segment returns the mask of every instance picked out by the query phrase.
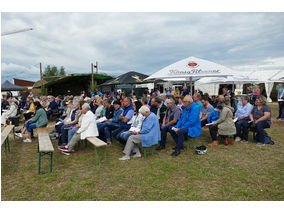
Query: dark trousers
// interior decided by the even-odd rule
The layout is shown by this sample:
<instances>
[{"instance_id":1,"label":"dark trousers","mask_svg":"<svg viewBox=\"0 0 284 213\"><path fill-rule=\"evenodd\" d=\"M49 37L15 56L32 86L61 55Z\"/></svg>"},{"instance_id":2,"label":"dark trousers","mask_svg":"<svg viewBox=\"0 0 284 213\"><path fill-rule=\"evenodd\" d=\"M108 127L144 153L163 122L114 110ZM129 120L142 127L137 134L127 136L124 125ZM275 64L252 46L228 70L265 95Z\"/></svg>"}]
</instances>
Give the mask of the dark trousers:
<instances>
[{"instance_id":1,"label":"dark trousers","mask_svg":"<svg viewBox=\"0 0 284 213\"><path fill-rule=\"evenodd\" d=\"M74 125L75 127L74 123L73 125L63 125L61 128L61 136L59 141L59 145L67 144L68 140L68 130L72 128Z\"/></svg>"},{"instance_id":2,"label":"dark trousers","mask_svg":"<svg viewBox=\"0 0 284 213\"><path fill-rule=\"evenodd\" d=\"M55 126L55 128L56 132L60 134L61 133L61 129L63 125L64 127L64 123L61 123Z\"/></svg>"},{"instance_id":3,"label":"dark trousers","mask_svg":"<svg viewBox=\"0 0 284 213\"><path fill-rule=\"evenodd\" d=\"M270 126L268 122L266 121L262 121L258 123L255 126L256 132L257 132L256 136L256 140L257 142L266 143L270 143L270 138L267 133L264 129L266 128L270 128Z\"/></svg>"},{"instance_id":4,"label":"dark trousers","mask_svg":"<svg viewBox=\"0 0 284 213\"><path fill-rule=\"evenodd\" d=\"M120 141L121 143L120 138L121 133L122 133L128 130L129 129L122 128L124 127L120 127L112 131L112 136L116 138L117 141L118 139L119 143Z\"/></svg>"},{"instance_id":5,"label":"dark trousers","mask_svg":"<svg viewBox=\"0 0 284 213\"><path fill-rule=\"evenodd\" d=\"M236 127L236 136L241 138L243 140L248 141L249 125L249 118L248 118L238 121L235 123Z\"/></svg>"},{"instance_id":6,"label":"dark trousers","mask_svg":"<svg viewBox=\"0 0 284 213\"><path fill-rule=\"evenodd\" d=\"M119 128L120 127L118 123L108 122L105 123L104 132L104 138L105 136L106 140L110 140L111 138L111 131Z\"/></svg>"},{"instance_id":7,"label":"dark trousers","mask_svg":"<svg viewBox=\"0 0 284 213\"><path fill-rule=\"evenodd\" d=\"M282 101L280 102L279 100L278 104L279 108L279 113L278 117L280 118L284 118L283 112L284 102Z\"/></svg>"},{"instance_id":8,"label":"dark trousers","mask_svg":"<svg viewBox=\"0 0 284 213\"><path fill-rule=\"evenodd\" d=\"M188 128L181 128L179 132L179 134L178 134L173 130L171 130L169 131L171 135L176 143L176 151L181 151L179 150L183 148L183 144L184 142L185 136L188 132Z\"/></svg>"},{"instance_id":9,"label":"dark trousers","mask_svg":"<svg viewBox=\"0 0 284 213\"><path fill-rule=\"evenodd\" d=\"M24 115L25 121L29 120L32 116L34 113L32 112L27 112L29 113L24 113Z\"/></svg>"},{"instance_id":10,"label":"dark trousers","mask_svg":"<svg viewBox=\"0 0 284 213\"><path fill-rule=\"evenodd\" d=\"M210 135L212 139L212 141L216 141L217 140L217 136L218 126L216 125L210 125L209 127Z\"/></svg>"},{"instance_id":11,"label":"dark trousers","mask_svg":"<svg viewBox=\"0 0 284 213\"><path fill-rule=\"evenodd\" d=\"M106 126L106 122L100 122L102 123L97 123L97 126L99 134L99 139L104 140L102 141L106 141L106 138L104 134L104 129Z\"/></svg>"},{"instance_id":12,"label":"dark trousers","mask_svg":"<svg viewBox=\"0 0 284 213\"><path fill-rule=\"evenodd\" d=\"M205 120L201 121L201 127L203 127L208 123L206 118Z\"/></svg>"},{"instance_id":13,"label":"dark trousers","mask_svg":"<svg viewBox=\"0 0 284 213\"><path fill-rule=\"evenodd\" d=\"M172 125L168 125L161 128L161 139L160 146L165 146L166 143L167 133L171 131L169 130L171 130L173 126Z\"/></svg>"}]
</instances>

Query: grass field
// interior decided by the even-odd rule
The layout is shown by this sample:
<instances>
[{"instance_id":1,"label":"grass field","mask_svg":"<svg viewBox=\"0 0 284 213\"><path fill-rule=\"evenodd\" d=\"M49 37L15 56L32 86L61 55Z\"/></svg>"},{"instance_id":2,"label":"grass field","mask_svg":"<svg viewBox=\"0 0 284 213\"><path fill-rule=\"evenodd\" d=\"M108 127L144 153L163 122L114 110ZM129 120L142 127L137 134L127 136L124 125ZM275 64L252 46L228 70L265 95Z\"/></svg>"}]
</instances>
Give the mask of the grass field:
<instances>
[{"instance_id":1,"label":"grass field","mask_svg":"<svg viewBox=\"0 0 284 213\"><path fill-rule=\"evenodd\" d=\"M168 135L167 148L159 152L155 151L155 155L144 158L121 162L117 159L123 155L122 146L115 142L108 149L109 163L104 162L103 150L99 150L100 165L96 167L93 148L90 144L86 147L81 145L76 153L70 156L62 155L56 148L57 141L53 141L55 149L53 172L49 174L37 175L38 164L37 139L34 139L32 143L23 143L18 137L14 143L11 136L11 150L6 159L3 146L2 148L1 165L1 190L2 200L116 200L227 200L284 200L284 122L275 119L278 109L277 103L271 105L273 113L273 123L268 132L276 144L257 147L252 140L252 132L248 144L236 143L229 147L222 145L212 148L208 148L207 155L198 155L194 153L193 148L198 145L207 145L210 139L208 130L204 130L201 137L191 144L189 152L183 151L179 157L170 157L174 143L172 138ZM55 123L48 125L49 132ZM47 159L43 168L48 168Z\"/></svg>"}]
</instances>

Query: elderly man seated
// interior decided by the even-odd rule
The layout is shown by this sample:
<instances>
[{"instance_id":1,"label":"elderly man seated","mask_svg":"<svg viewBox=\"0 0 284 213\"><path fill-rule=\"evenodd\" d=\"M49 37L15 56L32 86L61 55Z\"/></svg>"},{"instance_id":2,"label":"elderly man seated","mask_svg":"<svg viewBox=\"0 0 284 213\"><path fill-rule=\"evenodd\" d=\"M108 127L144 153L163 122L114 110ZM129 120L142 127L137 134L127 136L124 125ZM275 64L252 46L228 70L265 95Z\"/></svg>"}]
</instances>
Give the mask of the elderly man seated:
<instances>
[{"instance_id":1,"label":"elderly man seated","mask_svg":"<svg viewBox=\"0 0 284 213\"><path fill-rule=\"evenodd\" d=\"M130 159L130 155L132 152L137 153L132 157L135 158L141 157L141 153L140 153L138 144L141 143L143 147L150 147L156 144L157 144L161 137L160 134L160 129L159 122L157 117L154 113L150 112L149 108L145 106L143 106L139 109L139 113L141 113L145 118L142 124L142 126L141 131L135 132L128 138L126 145L123 152L126 155L121 158L118 159L121 160L128 160Z\"/></svg>"},{"instance_id":2,"label":"elderly man seated","mask_svg":"<svg viewBox=\"0 0 284 213\"><path fill-rule=\"evenodd\" d=\"M248 142L249 124L249 116L253 108L253 107L249 102L249 97L246 95L241 98L242 103L241 106L239 106L235 114L235 118L237 118L237 121L235 122L236 128L236 136L235 141L238 142L246 143Z\"/></svg>"},{"instance_id":3,"label":"elderly man seated","mask_svg":"<svg viewBox=\"0 0 284 213\"><path fill-rule=\"evenodd\" d=\"M167 133L172 129L179 119L181 115L181 110L176 106L175 102L176 101L172 98L171 97L167 103L168 108L166 111L161 127L161 139L160 146L156 148L156 150L160 150L165 149L166 139L167 137Z\"/></svg>"},{"instance_id":4,"label":"elderly man seated","mask_svg":"<svg viewBox=\"0 0 284 213\"><path fill-rule=\"evenodd\" d=\"M197 137L201 135L201 124L199 116L200 114L200 110L198 106L194 103L192 97L188 95L184 97L183 102L183 108L182 106L183 111L179 120L175 127L170 130L170 133L176 143L175 151L170 155L174 156L178 156L180 153L180 151L183 147L184 139L186 134L191 137Z\"/></svg>"},{"instance_id":5,"label":"elderly man seated","mask_svg":"<svg viewBox=\"0 0 284 213\"><path fill-rule=\"evenodd\" d=\"M98 136L98 131L96 123L95 116L90 110L91 109L89 104L88 103L84 103L82 107L82 112L84 115L82 122L80 127L72 138L69 145L67 145L63 147L58 147L58 149L62 151L62 153L66 155L70 155L74 150L75 145L81 140L83 140L88 137L97 136Z\"/></svg>"}]
</instances>

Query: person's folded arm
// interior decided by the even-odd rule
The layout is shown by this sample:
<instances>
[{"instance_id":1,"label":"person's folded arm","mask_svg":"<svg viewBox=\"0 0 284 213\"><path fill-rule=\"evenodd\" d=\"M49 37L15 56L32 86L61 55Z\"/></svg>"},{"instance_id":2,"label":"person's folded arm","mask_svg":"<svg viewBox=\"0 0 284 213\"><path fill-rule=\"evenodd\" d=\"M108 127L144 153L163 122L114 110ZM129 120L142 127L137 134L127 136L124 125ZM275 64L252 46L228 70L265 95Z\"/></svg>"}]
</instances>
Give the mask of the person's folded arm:
<instances>
[{"instance_id":1,"label":"person's folded arm","mask_svg":"<svg viewBox=\"0 0 284 213\"><path fill-rule=\"evenodd\" d=\"M264 112L264 116L263 116L256 120L256 123L260 123L259 122L267 120L270 116L270 112Z\"/></svg>"}]
</instances>

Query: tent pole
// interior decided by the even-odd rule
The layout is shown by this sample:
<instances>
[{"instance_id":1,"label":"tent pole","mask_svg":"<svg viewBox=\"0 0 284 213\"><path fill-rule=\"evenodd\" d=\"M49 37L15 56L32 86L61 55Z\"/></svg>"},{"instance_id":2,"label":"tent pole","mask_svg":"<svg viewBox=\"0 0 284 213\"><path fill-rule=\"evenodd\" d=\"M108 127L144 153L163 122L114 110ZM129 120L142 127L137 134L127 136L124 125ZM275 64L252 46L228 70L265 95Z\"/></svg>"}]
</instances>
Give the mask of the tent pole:
<instances>
[{"instance_id":1,"label":"tent pole","mask_svg":"<svg viewBox=\"0 0 284 213\"><path fill-rule=\"evenodd\" d=\"M233 81L232 89L232 93L234 93L234 86L235 86Z\"/></svg>"},{"instance_id":2,"label":"tent pole","mask_svg":"<svg viewBox=\"0 0 284 213\"><path fill-rule=\"evenodd\" d=\"M192 82L192 77L190 77L190 85L191 97L193 94L193 90L192 92L193 87Z\"/></svg>"}]
</instances>

